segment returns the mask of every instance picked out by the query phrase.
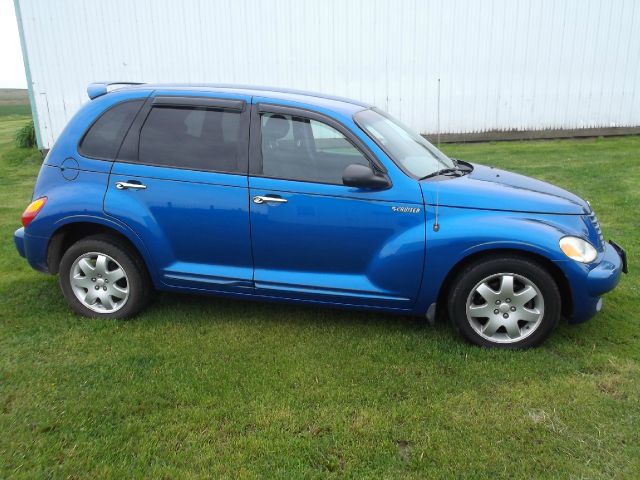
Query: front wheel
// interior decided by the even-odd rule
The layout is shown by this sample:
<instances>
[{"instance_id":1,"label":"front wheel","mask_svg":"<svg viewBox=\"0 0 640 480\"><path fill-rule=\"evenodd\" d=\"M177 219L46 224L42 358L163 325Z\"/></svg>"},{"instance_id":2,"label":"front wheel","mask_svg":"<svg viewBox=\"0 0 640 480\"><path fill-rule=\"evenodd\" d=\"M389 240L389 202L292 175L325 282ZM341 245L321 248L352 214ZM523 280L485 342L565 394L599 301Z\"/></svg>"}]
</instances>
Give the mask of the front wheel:
<instances>
[{"instance_id":1,"label":"front wheel","mask_svg":"<svg viewBox=\"0 0 640 480\"><path fill-rule=\"evenodd\" d=\"M470 342L481 346L503 348L529 348L541 344L549 335L557 324L561 313L561 299L559 290L553 278L546 270L536 263L524 258L513 256L505 256L474 263L468 267L455 279L448 301L448 309L451 320L462 336Z\"/></svg>"},{"instance_id":2,"label":"front wheel","mask_svg":"<svg viewBox=\"0 0 640 480\"><path fill-rule=\"evenodd\" d=\"M65 298L74 311L84 316L96 318L127 318L133 316L145 306L149 296L150 284L143 266L137 256L127 246L108 236L95 236L78 241L69 248L62 258L59 271L59 282Z\"/></svg>"}]
</instances>

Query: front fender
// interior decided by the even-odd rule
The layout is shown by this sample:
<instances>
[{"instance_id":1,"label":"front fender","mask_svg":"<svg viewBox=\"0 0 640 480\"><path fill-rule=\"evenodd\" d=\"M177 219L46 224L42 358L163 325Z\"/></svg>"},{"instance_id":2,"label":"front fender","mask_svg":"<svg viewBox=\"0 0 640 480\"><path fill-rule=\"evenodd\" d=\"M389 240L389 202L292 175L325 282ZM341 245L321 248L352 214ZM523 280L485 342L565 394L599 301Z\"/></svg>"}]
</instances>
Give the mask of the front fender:
<instances>
[{"instance_id":1,"label":"front fender","mask_svg":"<svg viewBox=\"0 0 640 480\"><path fill-rule=\"evenodd\" d=\"M431 303L436 302L441 288L450 272L458 265L473 255L504 250L519 251L541 256L555 263L564 271L569 266L567 257L559 250L558 243L561 237L568 234L583 235L584 223L580 215L560 215L519 213L500 211L489 211L450 207L439 207L439 230L434 232L433 226L435 218L433 207L429 207L428 212L426 252L423 285L417 307L418 312L424 313Z\"/></svg>"}]
</instances>

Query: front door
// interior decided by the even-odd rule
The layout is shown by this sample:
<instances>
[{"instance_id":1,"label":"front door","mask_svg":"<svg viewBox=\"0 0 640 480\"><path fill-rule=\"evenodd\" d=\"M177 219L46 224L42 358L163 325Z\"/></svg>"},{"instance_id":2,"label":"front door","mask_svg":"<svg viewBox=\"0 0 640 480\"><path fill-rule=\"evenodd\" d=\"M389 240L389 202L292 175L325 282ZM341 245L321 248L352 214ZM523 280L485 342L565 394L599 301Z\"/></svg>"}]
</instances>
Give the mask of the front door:
<instances>
[{"instance_id":1,"label":"front door","mask_svg":"<svg viewBox=\"0 0 640 480\"><path fill-rule=\"evenodd\" d=\"M127 223L141 238L154 262L153 268L162 283L170 286L228 292L253 292L253 269L250 240L247 179L248 129L249 125L247 103L250 97L230 96L224 98L205 96L192 97L166 96L159 94L148 102L136 119L121 148L117 159L113 166L105 199L105 212Z\"/></svg>"},{"instance_id":2,"label":"front door","mask_svg":"<svg viewBox=\"0 0 640 480\"><path fill-rule=\"evenodd\" d=\"M378 191L348 187L342 184L342 173L348 165L356 163L369 165L374 161L358 139L342 125L327 117L303 110L264 105L254 105L251 124L250 211L256 293L263 295L353 305L408 309L415 303L421 280L424 260L425 220L422 198L417 184Z\"/></svg>"}]
</instances>

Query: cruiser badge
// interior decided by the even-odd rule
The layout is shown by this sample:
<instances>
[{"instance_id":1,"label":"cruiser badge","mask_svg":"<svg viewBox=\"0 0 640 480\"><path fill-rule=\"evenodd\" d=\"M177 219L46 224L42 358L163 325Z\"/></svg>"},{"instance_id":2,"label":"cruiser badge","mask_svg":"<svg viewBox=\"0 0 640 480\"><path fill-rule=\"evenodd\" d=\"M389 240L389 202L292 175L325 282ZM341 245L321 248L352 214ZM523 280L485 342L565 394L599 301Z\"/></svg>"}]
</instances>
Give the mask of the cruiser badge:
<instances>
[{"instance_id":1,"label":"cruiser badge","mask_svg":"<svg viewBox=\"0 0 640 480\"><path fill-rule=\"evenodd\" d=\"M400 213L418 213L422 210L421 209L416 207L402 207L395 206L391 207L392 211Z\"/></svg>"}]
</instances>

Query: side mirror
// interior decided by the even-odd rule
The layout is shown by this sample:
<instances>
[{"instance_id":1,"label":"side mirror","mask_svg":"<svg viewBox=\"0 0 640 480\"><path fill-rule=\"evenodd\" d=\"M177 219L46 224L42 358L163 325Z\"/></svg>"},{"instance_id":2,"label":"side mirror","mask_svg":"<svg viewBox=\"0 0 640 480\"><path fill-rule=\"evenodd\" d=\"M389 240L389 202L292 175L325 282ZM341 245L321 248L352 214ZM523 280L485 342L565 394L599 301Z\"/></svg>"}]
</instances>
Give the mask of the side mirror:
<instances>
[{"instance_id":1,"label":"side mirror","mask_svg":"<svg viewBox=\"0 0 640 480\"><path fill-rule=\"evenodd\" d=\"M343 184L347 186L362 188L381 189L388 188L391 184L389 180L386 176L382 176L376 175L372 168L368 166L360 164L351 164L346 167L342 176Z\"/></svg>"}]
</instances>

